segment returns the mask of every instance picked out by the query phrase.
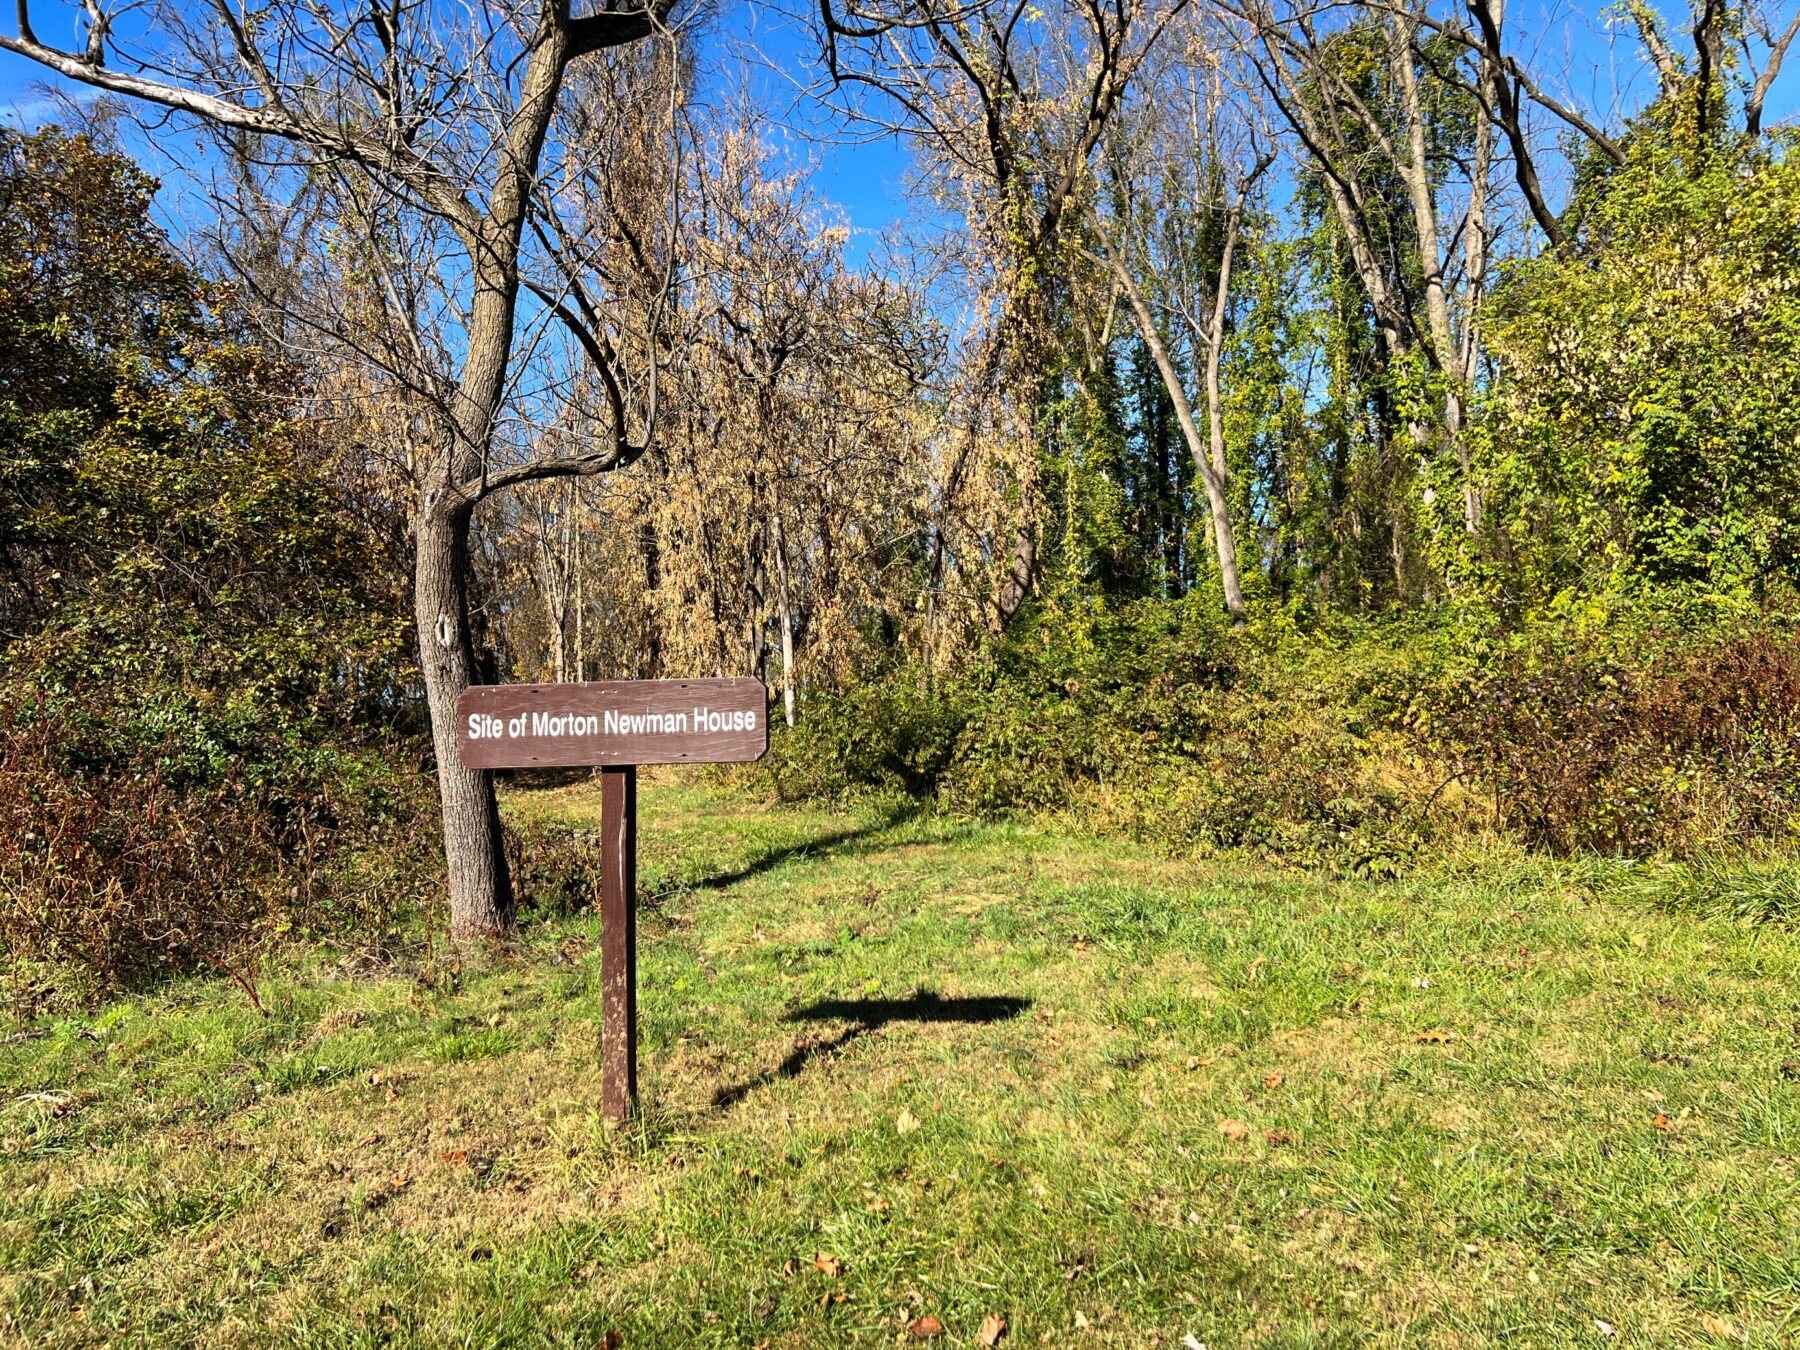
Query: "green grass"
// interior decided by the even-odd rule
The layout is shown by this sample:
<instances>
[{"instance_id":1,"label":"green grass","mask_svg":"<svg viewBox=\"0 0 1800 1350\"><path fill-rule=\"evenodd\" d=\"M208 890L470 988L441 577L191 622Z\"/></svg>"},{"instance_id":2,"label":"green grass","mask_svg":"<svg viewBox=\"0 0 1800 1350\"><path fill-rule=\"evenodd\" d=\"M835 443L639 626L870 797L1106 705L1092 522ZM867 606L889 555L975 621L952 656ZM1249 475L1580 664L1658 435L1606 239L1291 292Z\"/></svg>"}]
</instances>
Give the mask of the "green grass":
<instances>
[{"instance_id":1,"label":"green grass","mask_svg":"<svg viewBox=\"0 0 1800 1350\"><path fill-rule=\"evenodd\" d=\"M1391 884L1296 878L1238 866L1172 863L1135 848L1025 827L985 827L868 808L837 817L648 776L641 790L642 1118L620 1131L598 1118L598 924L588 916L531 919L508 952L464 960L416 945L398 959L313 950L257 978L267 1018L225 980L184 982L86 1014L47 1018L0 1035L0 1336L21 1344L599 1345L614 1330L625 1347L895 1345L923 1313L946 1327L939 1344L972 1344L984 1316L1005 1318L1008 1345L1559 1345L1790 1344L1800 1328L1800 944L1787 928L1667 903L1648 882L1621 889L1596 868L1514 862ZM514 811L580 820L598 814L587 786L515 798Z\"/></svg>"}]
</instances>

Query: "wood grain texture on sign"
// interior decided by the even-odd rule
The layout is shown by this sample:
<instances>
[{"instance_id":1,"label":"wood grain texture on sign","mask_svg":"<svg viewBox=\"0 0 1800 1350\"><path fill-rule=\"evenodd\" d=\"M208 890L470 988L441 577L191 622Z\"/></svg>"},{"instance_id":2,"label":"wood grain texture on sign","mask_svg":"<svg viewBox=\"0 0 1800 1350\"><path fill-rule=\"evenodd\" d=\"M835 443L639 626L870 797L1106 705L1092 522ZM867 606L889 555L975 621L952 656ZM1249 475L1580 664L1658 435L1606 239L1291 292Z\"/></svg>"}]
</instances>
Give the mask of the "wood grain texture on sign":
<instances>
[{"instance_id":1,"label":"wood grain texture on sign","mask_svg":"<svg viewBox=\"0 0 1800 1350\"><path fill-rule=\"evenodd\" d=\"M471 686L458 703L459 756L467 767L483 769L541 767L746 762L760 758L768 744L766 687L756 679L700 679Z\"/></svg>"}]
</instances>

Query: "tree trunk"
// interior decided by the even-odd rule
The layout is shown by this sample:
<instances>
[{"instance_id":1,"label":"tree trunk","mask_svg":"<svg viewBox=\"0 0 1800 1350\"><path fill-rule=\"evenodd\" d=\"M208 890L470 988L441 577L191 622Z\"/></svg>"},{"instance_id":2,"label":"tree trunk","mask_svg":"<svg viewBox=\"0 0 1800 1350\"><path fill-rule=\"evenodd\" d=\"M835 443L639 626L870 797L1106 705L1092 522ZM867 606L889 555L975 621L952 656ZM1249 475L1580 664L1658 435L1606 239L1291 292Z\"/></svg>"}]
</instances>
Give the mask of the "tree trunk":
<instances>
[{"instance_id":1,"label":"tree trunk","mask_svg":"<svg viewBox=\"0 0 1800 1350\"><path fill-rule=\"evenodd\" d=\"M467 598L469 507L447 509L429 493L415 521L415 620L435 752L442 807L452 937L458 941L499 936L510 922L513 900L492 776L463 766L458 751L457 700L475 677Z\"/></svg>"},{"instance_id":2,"label":"tree trunk","mask_svg":"<svg viewBox=\"0 0 1800 1350\"><path fill-rule=\"evenodd\" d=\"M1015 530L1011 566L1003 579L995 603L996 633L1003 633L1020 611L1031 594L1037 571L1037 542L1035 525L1029 519Z\"/></svg>"},{"instance_id":3,"label":"tree trunk","mask_svg":"<svg viewBox=\"0 0 1800 1350\"><path fill-rule=\"evenodd\" d=\"M1244 623L1245 605L1227 495L1228 463L1223 424L1221 369L1233 263L1244 202L1243 194L1228 214L1210 328L1206 334L1205 389L1208 408L1209 452L1218 491L1208 483L1208 497L1227 610L1235 625Z\"/></svg>"},{"instance_id":4,"label":"tree trunk","mask_svg":"<svg viewBox=\"0 0 1800 1350\"><path fill-rule=\"evenodd\" d=\"M1189 454L1200 475L1208 501L1216 554L1219 562L1227 610L1235 624L1244 621L1244 606L1235 541L1230 518L1226 477L1214 463L1208 440L1202 437L1179 372L1164 343L1150 307L1134 277L1108 244L1107 259L1130 305L1140 335L1167 392ZM1216 411L1216 399L1210 405Z\"/></svg>"},{"instance_id":5,"label":"tree trunk","mask_svg":"<svg viewBox=\"0 0 1800 1350\"><path fill-rule=\"evenodd\" d=\"M771 516L778 585L778 611L781 634L783 669L783 696L786 725L792 729L796 724L795 657L795 633L789 575L786 558L785 533L778 508Z\"/></svg>"}]
</instances>

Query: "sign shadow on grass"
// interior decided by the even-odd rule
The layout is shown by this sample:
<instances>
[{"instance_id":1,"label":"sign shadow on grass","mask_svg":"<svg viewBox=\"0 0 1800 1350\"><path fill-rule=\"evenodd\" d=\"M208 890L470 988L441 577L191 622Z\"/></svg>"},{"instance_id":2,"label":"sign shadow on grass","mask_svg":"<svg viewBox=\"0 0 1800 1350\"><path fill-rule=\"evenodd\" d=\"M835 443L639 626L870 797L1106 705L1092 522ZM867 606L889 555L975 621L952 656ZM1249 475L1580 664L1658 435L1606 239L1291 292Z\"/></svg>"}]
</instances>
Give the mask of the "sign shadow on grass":
<instances>
[{"instance_id":1,"label":"sign shadow on grass","mask_svg":"<svg viewBox=\"0 0 1800 1350\"><path fill-rule=\"evenodd\" d=\"M736 1106L752 1092L778 1080L796 1078L811 1061L830 1056L863 1035L896 1022L990 1024L1015 1018L1032 1005L1030 999L1013 996L944 997L926 988L906 998L823 999L792 1012L784 1020L791 1022L846 1022L850 1024L835 1035L819 1040L802 1040L777 1067L738 1084L720 1088L712 1097L714 1107L723 1110Z\"/></svg>"}]
</instances>

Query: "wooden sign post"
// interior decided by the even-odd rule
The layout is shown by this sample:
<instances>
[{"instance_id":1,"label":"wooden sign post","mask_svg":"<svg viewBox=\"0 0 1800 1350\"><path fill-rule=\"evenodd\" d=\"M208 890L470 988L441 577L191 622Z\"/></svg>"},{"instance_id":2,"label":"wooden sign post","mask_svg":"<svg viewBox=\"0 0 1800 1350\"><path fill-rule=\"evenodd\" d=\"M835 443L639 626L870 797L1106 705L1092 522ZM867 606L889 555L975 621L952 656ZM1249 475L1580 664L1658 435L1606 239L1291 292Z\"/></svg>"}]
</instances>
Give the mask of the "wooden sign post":
<instances>
[{"instance_id":1,"label":"wooden sign post","mask_svg":"<svg viewBox=\"0 0 1800 1350\"><path fill-rule=\"evenodd\" d=\"M624 1120L636 1103L636 767L643 764L750 762L767 750L767 690L754 678L474 686L465 691L458 704L459 754L465 766L481 769L598 765L602 770L602 1107L609 1120Z\"/></svg>"}]
</instances>

